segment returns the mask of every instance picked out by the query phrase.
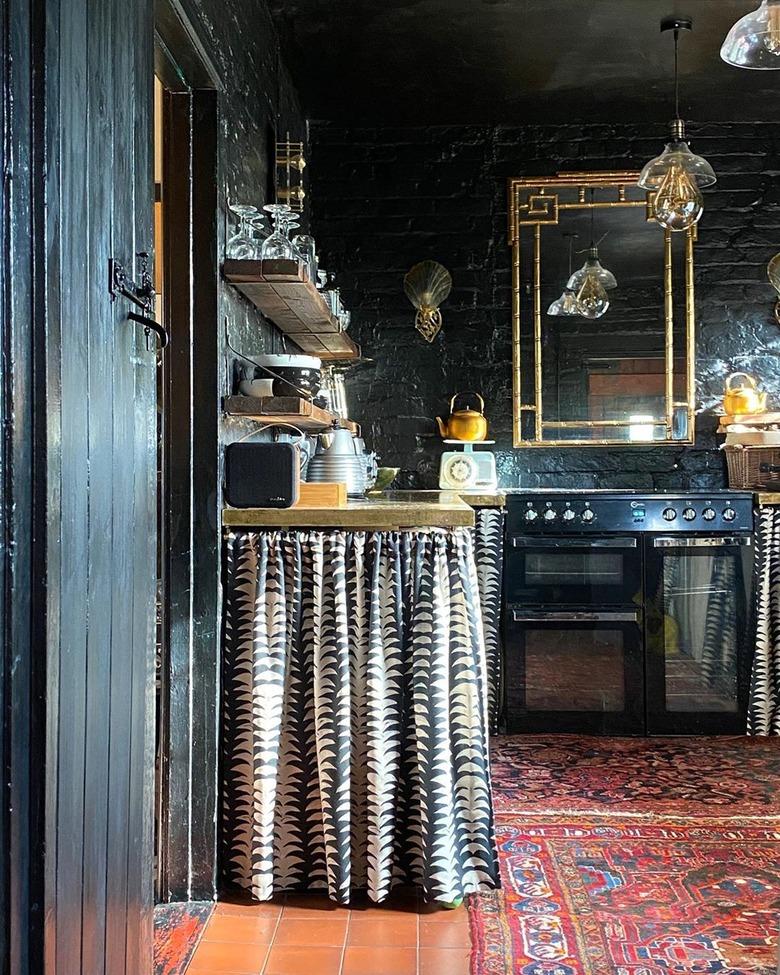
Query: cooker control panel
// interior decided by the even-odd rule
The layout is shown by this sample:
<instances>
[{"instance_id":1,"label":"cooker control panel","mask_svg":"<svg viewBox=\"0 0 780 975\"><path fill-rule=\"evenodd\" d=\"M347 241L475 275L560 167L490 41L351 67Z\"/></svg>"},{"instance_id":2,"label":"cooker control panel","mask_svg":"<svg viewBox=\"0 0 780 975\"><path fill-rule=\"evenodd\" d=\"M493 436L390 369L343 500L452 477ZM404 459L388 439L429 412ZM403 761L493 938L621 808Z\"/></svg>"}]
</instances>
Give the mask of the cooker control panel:
<instances>
[{"instance_id":1,"label":"cooker control panel","mask_svg":"<svg viewBox=\"0 0 780 975\"><path fill-rule=\"evenodd\" d=\"M535 492L507 494L508 530L532 529L534 533L552 532L561 533L593 531L608 532L701 532L751 530L753 526L753 495L748 492L725 491L709 494L690 493L681 495L639 494L616 492L593 493Z\"/></svg>"}]
</instances>

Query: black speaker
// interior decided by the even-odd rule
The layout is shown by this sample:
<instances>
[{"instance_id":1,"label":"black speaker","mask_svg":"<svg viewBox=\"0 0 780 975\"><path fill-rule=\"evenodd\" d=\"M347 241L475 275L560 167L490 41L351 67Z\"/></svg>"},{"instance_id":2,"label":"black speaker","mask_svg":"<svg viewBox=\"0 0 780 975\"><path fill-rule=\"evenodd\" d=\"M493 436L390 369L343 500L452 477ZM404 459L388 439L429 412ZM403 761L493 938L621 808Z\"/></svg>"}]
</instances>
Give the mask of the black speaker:
<instances>
[{"instance_id":1,"label":"black speaker","mask_svg":"<svg viewBox=\"0 0 780 975\"><path fill-rule=\"evenodd\" d=\"M225 496L229 505L239 508L287 508L296 503L299 495L300 471L300 450L297 444L285 443L253 443L237 442L227 446L225 456Z\"/></svg>"}]
</instances>

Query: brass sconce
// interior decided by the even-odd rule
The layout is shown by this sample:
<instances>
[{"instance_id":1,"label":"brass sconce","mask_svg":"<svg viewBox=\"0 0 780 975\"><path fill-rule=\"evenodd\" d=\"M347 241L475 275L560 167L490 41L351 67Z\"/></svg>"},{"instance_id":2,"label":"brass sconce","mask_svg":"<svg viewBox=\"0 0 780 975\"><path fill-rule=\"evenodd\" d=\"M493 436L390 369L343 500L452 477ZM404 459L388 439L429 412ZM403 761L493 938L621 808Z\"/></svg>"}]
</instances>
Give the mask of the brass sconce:
<instances>
[{"instance_id":1,"label":"brass sconce","mask_svg":"<svg viewBox=\"0 0 780 975\"><path fill-rule=\"evenodd\" d=\"M768 278L778 297L775 303L774 310L775 319L780 325L780 254L776 254L770 261L767 268L767 272Z\"/></svg>"},{"instance_id":2,"label":"brass sconce","mask_svg":"<svg viewBox=\"0 0 780 975\"><path fill-rule=\"evenodd\" d=\"M289 131L286 141L277 143L275 154L276 174L276 199L278 203L287 204L295 212L302 212L306 194L302 182L302 175L306 165L306 160L304 154L304 145L302 141L290 141Z\"/></svg>"},{"instance_id":3,"label":"brass sconce","mask_svg":"<svg viewBox=\"0 0 780 975\"><path fill-rule=\"evenodd\" d=\"M416 308L415 327L428 342L432 342L442 327L442 316L439 306L449 296L452 286L452 278L449 271L436 261L423 261L411 268L404 278L404 290L412 305Z\"/></svg>"}]
</instances>

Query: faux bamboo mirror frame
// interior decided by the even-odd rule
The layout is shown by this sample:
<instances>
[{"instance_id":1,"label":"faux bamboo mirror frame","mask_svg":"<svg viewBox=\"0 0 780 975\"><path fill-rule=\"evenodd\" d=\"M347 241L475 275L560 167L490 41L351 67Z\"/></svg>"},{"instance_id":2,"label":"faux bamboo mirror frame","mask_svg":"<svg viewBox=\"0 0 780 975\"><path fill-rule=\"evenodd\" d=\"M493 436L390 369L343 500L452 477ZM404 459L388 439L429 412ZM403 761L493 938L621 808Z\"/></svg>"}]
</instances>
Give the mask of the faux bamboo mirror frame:
<instances>
[{"instance_id":1,"label":"faux bamboo mirror frame","mask_svg":"<svg viewBox=\"0 0 780 975\"><path fill-rule=\"evenodd\" d=\"M512 252L513 435L514 447L681 445L695 441L695 391L694 228L678 233L659 227L652 214L652 194L637 187L638 172L561 173L554 177L509 179L509 242ZM598 274L607 287L589 294L584 275L595 266L589 245L600 242Z\"/></svg>"}]
</instances>

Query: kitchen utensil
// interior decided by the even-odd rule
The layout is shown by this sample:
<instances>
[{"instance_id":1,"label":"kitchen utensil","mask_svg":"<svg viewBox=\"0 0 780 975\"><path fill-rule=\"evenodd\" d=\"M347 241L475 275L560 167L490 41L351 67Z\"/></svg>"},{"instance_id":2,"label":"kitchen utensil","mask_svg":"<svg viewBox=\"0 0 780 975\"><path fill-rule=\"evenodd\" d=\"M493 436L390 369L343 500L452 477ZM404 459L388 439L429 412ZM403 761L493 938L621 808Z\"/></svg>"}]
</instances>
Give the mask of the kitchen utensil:
<instances>
[{"instance_id":1,"label":"kitchen utensil","mask_svg":"<svg viewBox=\"0 0 780 975\"><path fill-rule=\"evenodd\" d=\"M270 378L243 379L239 385L239 392L244 395L260 398L269 397L273 396L273 390L274 380Z\"/></svg>"},{"instance_id":2,"label":"kitchen utensil","mask_svg":"<svg viewBox=\"0 0 780 975\"><path fill-rule=\"evenodd\" d=\"M449 443L460 444L462 450L446 451L441 457L439 487L444 490L481 491L495 491L497 487L497 473L494 453L490 451L475 451L476 444L450 440ZM494 441L481 441L480 446L494 443Z\"/></svg>"},{"instance_id":3,"label":"kitchen utensil","mask_svg":"<svg viewBox=\"0 0 780 975\"><path fill-rule=\"evenodd\" d=\"M766 409L767 393L759 391L756 380L748 374L741 372L736 372L727 377L723 401L724 413L731 415L762 413Z\"/></svg>"},{"instance_id":4,"label":"kitchen utensil","mask_svg":"<svg viewBox=\"0 0 780 975\"><path fill-rule=\"evenodd\" d=\"M350 431L340 426L339 422L334 422L333 426L326 431L318 435L316 450L308 465L306 481L316 483L338 481L346 482L349 496L362 496L375 478L375 455L366 453L362 440L354 437Z\"/></svg>"},{"instance_id":5,"label":"kitchen utensil","mask_svg":"<svg viewBox=\"0 0 780 975\"><path fill-rule=\"evenodd\" d=\"M477 393L457 393L452 398L450 404L450 415L446 423L439 417L435 417L442 438L467 442L484 441L488 430L487 421L484 415L484 401L481 395ZM467 408L455 410L456 401L470 395L474 395L479 401L479 410L477 411Z\"/></svg>"},{"instance_id":6,"label":"kitchen utensil","mask_svg":"<svg viewBox=\"0 0 780 975\"><path fill-rule=\"evenodd\" d=\"M266 369L274 374L272 392L274 396L304 397L310 400L319 393L321 385L321 360L314 356L283 354L258 356L255 362L260 368L255 370L254 379L269 378Z\"/></svg>"},{"instance_id":7,"label":"kitchen utensil","mask_svg":"<svg viewBox=\"0 0 780 975\"><path fill-rule=\"evenodd\" d=\"M374 484L372 490L379 491L384 491L392 484L401 469L397 467L378 467L377 472L377 476Z\"/></svg>"}]
</instances>

